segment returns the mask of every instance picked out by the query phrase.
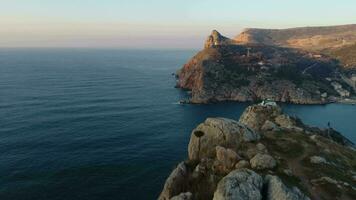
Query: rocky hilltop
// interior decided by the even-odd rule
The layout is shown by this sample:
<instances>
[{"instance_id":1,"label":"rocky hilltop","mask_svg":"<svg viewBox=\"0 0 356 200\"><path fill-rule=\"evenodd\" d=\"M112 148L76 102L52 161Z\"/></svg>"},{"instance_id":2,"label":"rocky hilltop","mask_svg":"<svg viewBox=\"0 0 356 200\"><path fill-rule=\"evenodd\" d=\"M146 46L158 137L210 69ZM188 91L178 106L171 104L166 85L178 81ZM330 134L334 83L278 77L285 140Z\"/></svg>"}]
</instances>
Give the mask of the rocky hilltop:
<instances>
[{"instance_id":1,"label":"rocky hilltop","mask_svg":"<svg viewBox=\"0 0 356 200\"><path fill-rule=\"evenodd\" d=\"M335 130L314 128L304 124L298 119L285 115L278 106L267 106L255 105L247 108L241 117L239 121L222 118L210 118L195 128L192 132L188 148L188 159L177 166L169 176L158 199L163 200L233 200L237 199L244 200L307 200L311 199L322 200L351 200L356 198L356 154L352 143Z\"/></svg>"},{"instance_id":2,"label":"rocky hilltop","mask_svg":"<svg viewBox=\"0 0 356 200\"><path fill-rule=\"evenodd\" d=\"M333 30L336 35L337 30L356 29L356 26L352 25L338 28L335 30L328 28L324 30L323 28L287 29L285 33L281 30L271 30L249 29L233 40L222 35L215 29L205 42L204 49L199 52L177 72L177 87L193 91L190 103L207 103L223 101L256 101L270 99L275 101L302 104L323 104L336 101L341 98L347 98L355 94L355 84L351 74L345 76L340 61L328 55L314 52L300 48L293 48L285 43L291 37L296 34L305 37L310 37L311 33L316 34L317 30L321 29L320 34L324 32L328 33Z\"/></svg>"},{"instance_id":3,"label":"rocky hilltop","mask_svg":"<svg viewBox=\"0 0 356 200\"><path fill-rule=\"evenodd\" d=\"M233 39L238 43L244 44L249 43L254 43L278 46L291 47L296 48L300 48L310 50L321 50L331 48L336 48L347 45L351 45L356 43L356 24L351 25L332 26L312 27L306 27L283 29L259 29L253 28L244 30L244 31Z\"/></svg>"}]
</instances>

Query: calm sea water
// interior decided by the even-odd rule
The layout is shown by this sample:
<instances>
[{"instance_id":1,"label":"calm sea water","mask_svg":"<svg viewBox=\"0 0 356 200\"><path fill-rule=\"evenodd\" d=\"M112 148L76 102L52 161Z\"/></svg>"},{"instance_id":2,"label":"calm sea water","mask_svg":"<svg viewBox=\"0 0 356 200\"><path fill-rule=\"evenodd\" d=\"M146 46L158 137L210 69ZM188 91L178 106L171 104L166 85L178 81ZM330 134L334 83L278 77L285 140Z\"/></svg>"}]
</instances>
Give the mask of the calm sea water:
<instances>
[{"instance_id":1,"label":"calm sea water","mask_svg":"<svg viewBox=\"0 0 356 200\"><path fill-rule=\"evenodd\" d=\"M166 178L177 163L185 158L191 130L206 118L219 116L237 119L248 104L226 103L215 105L177 105L178 100L184 97L185 93L177 89L173 88L175 81L171 74L189 59L196 52L192 51L155 50L65 49L0 49L0 200L97 200L118 199L122 200L147 199L156 199ZM337 129L356 142L356 106L334 104L325 106L300 106L284 105L285 109L288 113L298 115L307 123L325 127L328 121Z\"/></svg>"}]
</instances>

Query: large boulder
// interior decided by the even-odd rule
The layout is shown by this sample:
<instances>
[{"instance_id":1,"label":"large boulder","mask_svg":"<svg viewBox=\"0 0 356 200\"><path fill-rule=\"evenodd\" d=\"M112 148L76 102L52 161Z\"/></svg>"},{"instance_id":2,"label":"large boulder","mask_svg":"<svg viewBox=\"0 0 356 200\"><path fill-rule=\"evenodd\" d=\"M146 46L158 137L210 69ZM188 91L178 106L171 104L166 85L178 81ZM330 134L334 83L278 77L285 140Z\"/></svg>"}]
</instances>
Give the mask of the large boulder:
<instances>
[{"instance_id":1,"label":"large boulder","mask_svg":"<svg viewBox=\"0 0 356 200\"><path fill-rule=\"evenodd\" d=\"M189 160L197 160L202 158L209 157L214 158L216 153L216 146L220 146L233 149L237 149L241 143L246 142L251 142L256 141L260 139L260 135L252 130L246 126L236 121L230 119L220 118L208 118L205 122L201 124L192 132L188 148Z\"/></svg>"},{"instance_id":2,"label":"large boulder","mask_svg":"<svg viewBox=\"0 0 356 200\"><path fill-rule=\"evenodd\" d=\"M276 106L271 106L253 105L255 106L251 106L246 109L245 110L241 116L239 122L246 125L252 129L259 131L261 130L267 120L272 121L278 116L282 114L282 111L280 107Z\"/></svg>"},{"instance_id":3,"label":"large boulder","mask_svg":"<svg viewBox=\"0 0 356 200\"><path fill-rule=\"evenodd\" d=\"M263 181L262 177L253 171L248 169L239 169L231 172L221 180L218 184L216 191L215 191L213 200L237 200L235 199L244 200L261 200L262 196L261 192L263 185Z\"/></svg>"},{"instance_id":4,"label":"large boulder","mask_svg":"<svg viewBox=\"0 0 356 200\"><path fill-rule=\"evenodd\" d=\"M185 163L181 162L173 171L167 179L165 183L164 187L158 199L161 200L168 200L177 195L178 195L186 190L187 184L189 177L189 172L187 167Z\"/></svg>"},{"instance_id":5,"label":"large boulder","mask_svg":"<svg viewBox=\"0 0 356 200\"><path fill-rule=\"evenodd\" d=\"M259 153L253 157L250 161L251 167L254 169L260 170L267 169L272 169L276 167L277 163L275 159L270 155L268 154L263 154Z\"/></svg>"},{"instance_id":6,"label":"large boulder","mask_svg":"<svg viewBox=\"0 0 356 200\"><path fill-rule=\"evenodd\" d=\"M302 193L298 188L294 187L291 189L285 186L279 177L270 175L265 176L265 183L267 190L266 194L267 194L266 200L310 200L307 196Z\"/></svg>"}]
</instances>

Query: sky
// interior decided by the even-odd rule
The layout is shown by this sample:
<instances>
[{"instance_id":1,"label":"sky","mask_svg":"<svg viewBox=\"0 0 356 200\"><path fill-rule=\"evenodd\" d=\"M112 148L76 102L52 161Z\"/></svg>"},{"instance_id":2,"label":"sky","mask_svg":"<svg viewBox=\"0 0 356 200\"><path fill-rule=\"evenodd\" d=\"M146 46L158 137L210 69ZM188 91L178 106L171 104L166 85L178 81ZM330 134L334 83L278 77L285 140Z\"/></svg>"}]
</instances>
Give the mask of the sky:
<instances>
[{"instance_id":1,"label":"sky","mask_svg":"<svg viewBox=\"0 0 356 200\"><path fill-rule=\"evenodd\" d=\"M350 24L356 24L356 0L234 0L0 0L0 47L48 47L129 48L199 48L203 46L204 41L211 31L215 29L227 36L232 37L236 35L245 28L283 28L307 26L316 26Z\"/></svg>"}]
</instances>

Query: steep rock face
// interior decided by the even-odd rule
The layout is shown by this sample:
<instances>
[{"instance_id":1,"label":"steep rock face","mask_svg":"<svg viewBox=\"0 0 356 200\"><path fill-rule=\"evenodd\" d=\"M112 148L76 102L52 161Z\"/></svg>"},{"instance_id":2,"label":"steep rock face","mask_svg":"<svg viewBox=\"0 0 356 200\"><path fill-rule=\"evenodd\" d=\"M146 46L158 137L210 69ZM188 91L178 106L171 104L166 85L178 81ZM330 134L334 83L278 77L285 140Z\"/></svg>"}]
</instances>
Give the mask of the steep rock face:
<instances>
[{"instance_id":1,"label":"steep rock face","mask_svg":"<svg viewBox=\"0 0 356 200\"><path fill-rule=\"evenodd\" d=\"M356 186L354 180L356 164L356 153L350 144L344 144L340 138L321 134L323 130L315 128L309 128L296 118L285 115L278 106L267 106L255 105L246 109L239 122L222 118L210 118L196 128L192 133L189 148L189 159L179 165L168 178L159 199L207 199L238 199L299 200L318 199L333 200L337 199L350 200L356 199ZM275 127L271 129L261 129L267 121L273 123ZM258 129L258 135L256 130L251 130L247 125ZM283 123L276 123L276 119L281 118ZM257 119L258 123L252 123L253 119ZM240 122L246 122L245 126ZM201 147L199 143L199 137L201 141Z\"/></svg>"},{"instance_id":2,"label":"steep rock face","mask_svg":"<svg viewBox=\"0 0 356 200\"><path fill-rule=\"evenodd\" d=\"M336 69L336 64L333 60L323 59L315 60L309 57L307 53L299 52L293 50L274 47L260 46L218 45L202 50L178 71L177 87L190 90L192 91L191 103L207 103L223 101L238 101L242 102L269 99L282 102L288 102L300 104L316 104L327 103L329 100L321 95L326 92L331 95L337 93L325 79L330 76Z\"/></svg>"},{"instance_id":3,"label":"steep rock face","mask_svg":"<svg viewBox=\"0 0 356 200\"><path fill-rule=\"evenodd\" d=\"M186 183L188 179L188 170L186 164L182 161L177 167L170 175L166 181L166 182L162 191L158 199L161 200L168 200L177 195L185 191L187 186Z\"/></svg>"},{"instance_id":4,"label":"steep rock face","mask_svg":"<svg viewBox=\"0 0 356 200\"><path fill-rule=\"evenodd\" d=\"M263 180L261 176L251 170L245 169L240 169L231 172L220 181L214 194L213 200L234 200L238 199L245 200L261 200L262 198L261 192L263 185Z\"/></svg>"}]
</instances>

